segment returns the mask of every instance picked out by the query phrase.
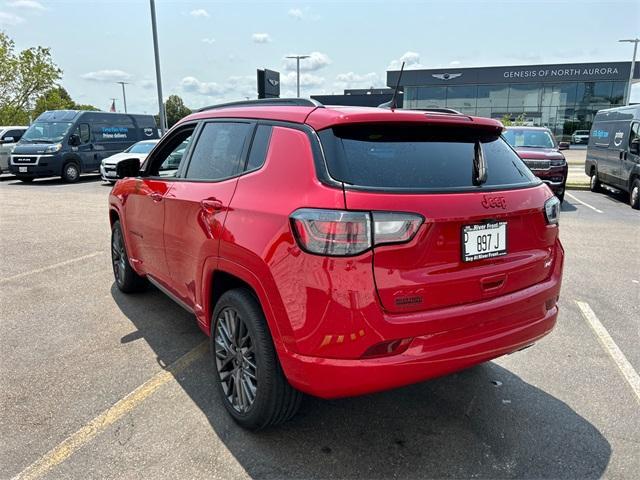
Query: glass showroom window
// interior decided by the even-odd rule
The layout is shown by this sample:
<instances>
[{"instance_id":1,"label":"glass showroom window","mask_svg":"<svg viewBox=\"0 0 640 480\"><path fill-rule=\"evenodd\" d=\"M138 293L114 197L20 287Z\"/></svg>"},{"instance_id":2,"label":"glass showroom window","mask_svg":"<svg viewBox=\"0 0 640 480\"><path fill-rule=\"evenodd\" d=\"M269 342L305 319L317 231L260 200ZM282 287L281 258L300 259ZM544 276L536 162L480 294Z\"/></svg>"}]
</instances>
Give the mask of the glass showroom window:
<instances>
[{"instance_id":1,"label":"glass showroom window","mask_svg":"<svg viewBox=\"0 0 640 480\"><path fill-rule=\"evenodd\" d=\"M446 87L418 87L417 92L416 108L441 108L446 106Z\"/></svg>"},{"instance_id":2,"label":"glass showroom window","mask_svg":"<svg viewBox=\"0 0 640 480\"><path fill-rule=\"evenodd\" d=\"M452 108L469 113L475 114L477 97L477 86L473 85L469 86L453 86L447 87L447 96L446 103L447 107Z\"/></svg>"},{"instance_id":3,"label":"glass showroom window","mask_svg":"<svg viewBox=\"0 0 640 480\"><path fill-rule=\"evenodd\" d=\"M537 109L541 104L542 88L542 84L510 84L508 105L510 110L518 111L531 110L524 107L534 107Z\"/></svg>"},{"instance_id":4,"label":"glass showroom window","mask_svg":"<svg viewBox=\"0 0 640 480\"><path fill-rule=\"evenodd\" d=\"M542 106L561 106L574 105L576 100L577 82L568 82L566 83L553 84L545 85L542 98Z\"/></svg>"},{"instance_id":5,"label":"glass showroom window","mask_svg":"<svg viewBox=\"0 0 640 480\"><path fill-rule=\"evenodd\" d=\"M508 85L478 85L477 102L477 107L503 107L505 110L508 105L508 98L509 92Z\"/></svg>"},{"instance_id":6,"label":"glass showroom window","mask_svg":"<svg viewBox=\"0 0 640 480\"><path fill-rule=\"evenodd\" d=\"M610 104L613 84L613 82L582 82L578 84L577 95L577 103L584 104Z\"/></svg>"}]
</instances>

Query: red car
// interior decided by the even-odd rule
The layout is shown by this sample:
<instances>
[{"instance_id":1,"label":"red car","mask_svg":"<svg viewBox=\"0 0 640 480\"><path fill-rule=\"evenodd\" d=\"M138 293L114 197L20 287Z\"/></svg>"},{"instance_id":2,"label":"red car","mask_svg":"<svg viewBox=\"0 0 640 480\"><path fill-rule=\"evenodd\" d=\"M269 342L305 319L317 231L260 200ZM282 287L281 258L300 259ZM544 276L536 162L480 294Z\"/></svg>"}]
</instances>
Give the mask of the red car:
<instances>
[{"instance_id":1,"label":"red car","mask_svg":"<svg viewBox=\"0 0 640 480\"><path fill-rule=\"evenodd\" d=\"M564 156L560 150L569 149L568 143L558 143L550 130L544 127L521 127L509 127L503 134L505 139L517 152L520 157L536 176L549 186L553 192L562 202L564 198L565 188L568 172L568 165Z\"/></svg>"},{"instance_id":2,"label":"red car","mask_svg":"<svg viewBox=\"0 0 640 480\"><path fill-rule=\"evenodd\" d=\"M283 422L296 412L303 392L324 398L352 396L406 385L453 372L528 347L553 329L557 317L564 253L558 236L559 200L533 175L501 137L503 126L497 121L458 114L347 107L325 107L308 100L275 99L214 106L188 116L163 137L141 166L135 158L118 163L118 180L109 197L114 279L122 292L135 292L149 281L195 315L200 328L210 337L216 382L225 408L239 424L251 430Z\"/></svg>"}]
</instances>

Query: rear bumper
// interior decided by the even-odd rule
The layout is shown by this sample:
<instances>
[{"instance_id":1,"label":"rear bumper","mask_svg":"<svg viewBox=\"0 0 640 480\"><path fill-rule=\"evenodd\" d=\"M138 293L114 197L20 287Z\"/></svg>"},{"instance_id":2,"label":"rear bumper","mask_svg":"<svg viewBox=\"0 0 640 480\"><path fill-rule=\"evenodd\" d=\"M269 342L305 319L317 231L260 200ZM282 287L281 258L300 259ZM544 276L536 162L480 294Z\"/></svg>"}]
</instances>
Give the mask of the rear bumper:
<instances>
[{"instance_id":1,"label":"rear bumper","mask_svg":"<svg viewBox=\"0 0 640 480\"><path fill-rule=\"evenodd\" d=\"M312 357L289 352L280 352L280 359L287 378L294 387L309 394L324 398L333 398L353 396L385 390L415 383L463 369L521 349L532 344L550 332L555 325L558 313L557 301L560 291L562 273L563 253L559 247L559 258L549 279L526 289L486 301L442 309L438 312L453 328L437 333L414 337L407 350L400 354L375 359L345 359ZM411 314L413 321L420 321L421 313ZM470 325L469 318L482 319ZM391 323L398 321L389 315L387 320ZM461 328L455 325L469 325Z\"/></svg>"}]
</instances>

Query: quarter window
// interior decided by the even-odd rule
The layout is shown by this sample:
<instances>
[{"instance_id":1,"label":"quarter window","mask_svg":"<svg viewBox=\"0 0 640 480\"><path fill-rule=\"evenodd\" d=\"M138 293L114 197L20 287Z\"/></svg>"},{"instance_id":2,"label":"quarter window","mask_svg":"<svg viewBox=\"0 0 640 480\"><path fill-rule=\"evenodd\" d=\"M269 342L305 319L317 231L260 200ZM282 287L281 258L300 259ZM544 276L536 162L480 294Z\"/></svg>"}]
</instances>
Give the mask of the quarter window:
<instances>
[{"instance_id":1,"label":"quarter window","mask_svg":"<svg viewBox=\"0 0 640 480\"><path fill-rule=\"evenodd\" d=\"M193 150L186 175L186 179L211 180L219 180L233 176L239 171L246 141L253 127L251 123L229 122L212 122L206 124L198 138Z\"/></svg>"},{"instance_id":2,"label":"quarter window","mask_svg":"<svg viewBox=\"0 0 640 480\"><path fill-rule=\"evenodd\" d=\"M267 125L259 125L256 130L253 140L246 168L247 171L258 169L263 165L265 161L271 135L272 127Z\"/></svg>"}]
</instances>

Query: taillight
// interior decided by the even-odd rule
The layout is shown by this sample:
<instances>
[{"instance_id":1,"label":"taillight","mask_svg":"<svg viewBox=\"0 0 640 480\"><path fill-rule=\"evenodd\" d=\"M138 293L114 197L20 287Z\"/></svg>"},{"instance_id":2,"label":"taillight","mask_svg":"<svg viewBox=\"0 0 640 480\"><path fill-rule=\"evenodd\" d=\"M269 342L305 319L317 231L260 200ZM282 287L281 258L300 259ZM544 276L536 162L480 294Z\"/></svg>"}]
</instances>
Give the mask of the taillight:
<instances>
[{"instance_id":1,"label":"taillight","mask_svg":"<svg viewBox=\"0 0 640 480\"><path fill-rule=\"evenodd\" d=\"M549 225L558 225L559 221L561 201L555 196L553 196L546 201L544 205L544 211L546 220Z\"/></svg>"},{"instance_id":2,"label":"taillight","mask_svg":"<svg viewBox=\"0 0 640 480\"><path fill-rule=\"evenodd\" d=\"M301 248L307 252L330 256L350 256L360 254L375 245L406 242L411 240L422 223L423 217L417 214L386 212L375 212L311 209L306 208L295 211L291 216L291 221L296 238Z\"/></svg>"},{"instance_id":3,"label":"taillight","mask_svg":"<svg viewBox=\"0 0 640 480\"><path fill-rule=\"evenodd\" d=\"M402 243L411 240L419 228L423 221L423 217L416 214L388 212L372 212L374 228L374 244L377 245L391 243Z\"/></svg>"}]
</instances>

